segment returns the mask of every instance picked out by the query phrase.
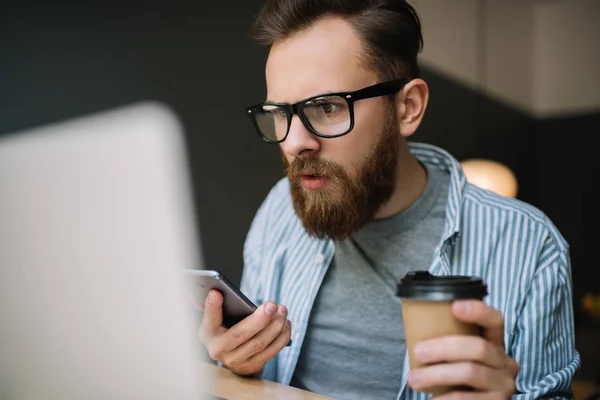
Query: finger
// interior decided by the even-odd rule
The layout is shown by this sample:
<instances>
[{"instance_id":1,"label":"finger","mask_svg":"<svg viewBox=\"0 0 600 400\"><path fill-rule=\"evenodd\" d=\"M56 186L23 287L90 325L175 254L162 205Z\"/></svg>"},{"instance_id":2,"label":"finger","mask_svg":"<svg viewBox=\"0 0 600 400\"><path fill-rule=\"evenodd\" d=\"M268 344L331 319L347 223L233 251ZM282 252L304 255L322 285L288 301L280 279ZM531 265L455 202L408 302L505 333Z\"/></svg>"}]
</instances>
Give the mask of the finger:
<instances>
[{"instance_id":1,"label":"finger","mask_svg":"<svg viewBox=\"0 0 600 400\"><path fill-rule=\"evenodd\" d=\"M277 313L278 307L273 301L268 301L263 304L249 316L230 328L219 338L219 342L215 344L214 352L218 355L223 355L228 353L245 343L268 326Z\"/></svg>"},{"instance_id":2,"label":"finger","mask_svg":"<svg viewBox=\"0 0 600 400\"><path fill-rule=\"evenodd\" d=\"M208 335L213 335L211 334L221 327L223 320L222 310L223 298L222 294L215 290L210 290L206 298L204 308L204 315L201 328L202 333L206 333Z\"/></svg>"},{"instance_id":3,"label":"finger","mask_svg":"<svg viewBox=\"0 0 600 400\"><path fill-rule=\"evenodd\" d=\"M514 383L508 376L505 370L493 369L480 364L467 362L461 362L457 363L452 363L438 364L420 368L410 372L409 379L410 386L417 390L420 390L436 386L454 386L465 385L481 391L501 391Z\"/></svg>"},{"instance_id":4,"label":"finger","mask_svg":"<svg viewBox=\"0 0 600 400\"><path fill-rule=\"evenodd\" d=\"M210 357L214 360L219 360L212 356L216 353L210 349L215 349L214 342L227 330L221 326L222 320L222 305L223 299L221 294L217 291L211 291L207 296L204 308L205 310L199 330L199 336L200 340L204 345L208 351Z\"/></svg>"},{"instance_id":5,"label":"finger","mask_svg":"<svg viewBox=\"0 0 600 400\"><path fill-rule=\"evenodd\" d=\"M488 366L492 368L502 368L508 365L508 357L495 346L483 338L475 336L449 336L440 338L424 341L417 344L414 349L414 355L418 361L424 364L431 364L443 362L453 362L468 361L477 362Z\"/></svg>"},{"instance_id":6,"label":"finger","mask_svg":"<svg viewBox=\"0 0 600 400\"><path fill-rule=\"evenodd\" d=\"M247 365L249 369L257 371L263 368L266 363L270 360L274 358L287 344L291 338L291 324L289 320L287 320L284 328L277 338L264 350L256 354L247 361Z\"/></svg>"},{"instance_id":7,"label":"finger","mask_svg":"<svg viewBox=\"0 0 600 400\"><path fill-rule=\"evenodd\" d=\"M520 369L519 365L516 361L515 359L509 358L507 367L510 372L512 377L515 378L517 377Z\"/></svg>"},{"instance_id":8,"label":"finger","mask_svg":"<svg viewBox=\"0 0 600 400\"><path fill-rule=\"evenodd\" d=\"M492 308L481 301L475 300L464 300L462 301L455 301L452 305L452 311L455 317L462 321L475 324L484 328L483 336L500 348L504 348L504 323L502 314L497 310Z\"/></svg>"},{"instance_id":9,"label":"finger","mask_svg":"<svg viewBox=\"0 0 600 400\"><path fill-rule=\"evenodd\" d=\"M278 337L285 327L287 314L287 308L281 304L276 315L267 327L226 355L224 360L226 364L234 364L244 362L256 354L264 350Z\"/></svg>"}]
</instances>

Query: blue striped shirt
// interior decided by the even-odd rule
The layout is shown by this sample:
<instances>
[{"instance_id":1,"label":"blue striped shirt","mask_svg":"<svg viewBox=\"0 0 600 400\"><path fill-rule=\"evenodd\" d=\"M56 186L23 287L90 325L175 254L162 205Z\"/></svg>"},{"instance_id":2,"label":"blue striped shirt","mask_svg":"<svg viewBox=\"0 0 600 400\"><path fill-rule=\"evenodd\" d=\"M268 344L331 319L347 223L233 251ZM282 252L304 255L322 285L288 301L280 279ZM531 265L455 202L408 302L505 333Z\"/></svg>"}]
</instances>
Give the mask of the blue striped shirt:
<instances>
[{"instance_id":1,"label":"blue striped shirt","mask_svg":"<svg viewBox=\"0 0 600 400\"><path fill-rule=\"evenodd\" d=\"M539 210L518 200L502 197L476 187L467 182L458 162L445 151L430 145L410 143L411 153L423 164L446 171L451 175L443 234L429 270L434 275L469 275L481 277L488 285L489 294L484 301L503 314L505 323L504 339L508 355L518 362L520 370L516 383L515 399L572 398L571 381L580 361L574 346L574 332L571 273L568 245L551 221ZM291 381L309 323L311 308L335 251L333 241L316 239L307 235L293 208L288 181L285 177L273 188L260 208L251 226L244 248L244 267L241 290L257 303L270 300L287 306L292 324L292 345L283 349L263 370L263 378L287 384ZM409 367L406 355L402 381L398 383L398 399L427 399L428 395L414 391L406 384Z\"/></svg>"}]
</instances>

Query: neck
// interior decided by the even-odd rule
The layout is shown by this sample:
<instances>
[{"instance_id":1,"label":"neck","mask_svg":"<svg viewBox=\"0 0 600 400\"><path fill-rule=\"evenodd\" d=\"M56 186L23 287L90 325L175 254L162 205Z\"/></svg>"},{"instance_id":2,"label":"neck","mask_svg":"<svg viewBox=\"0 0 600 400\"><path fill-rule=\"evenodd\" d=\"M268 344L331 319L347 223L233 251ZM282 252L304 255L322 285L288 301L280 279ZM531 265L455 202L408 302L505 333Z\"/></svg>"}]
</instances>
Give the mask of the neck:
<instances>
[{"instance_id":1,"label":"neck","mask_svg":"<svg viewBox=\"0 0 600 400\"><path fill-rule=\"evenodd\" d=\"M375 219L387 218L400 213L409 208L424 192L427 182L427 174L424 168L414 157L409 151L409 147L406 141L402 141L398 156L398 164L396 172L396 182L394 191L389 199L380 209L375 216Z\"/></svg>"}]
</instances>

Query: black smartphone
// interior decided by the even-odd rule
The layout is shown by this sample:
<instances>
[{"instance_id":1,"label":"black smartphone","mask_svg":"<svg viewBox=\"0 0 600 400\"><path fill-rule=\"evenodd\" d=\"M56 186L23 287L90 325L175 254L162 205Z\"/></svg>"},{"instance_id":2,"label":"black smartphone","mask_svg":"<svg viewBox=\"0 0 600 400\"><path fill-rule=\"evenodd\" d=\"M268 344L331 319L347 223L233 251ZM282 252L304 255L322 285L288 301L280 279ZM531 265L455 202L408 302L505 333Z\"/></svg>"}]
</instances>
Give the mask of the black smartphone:
<instances>
[{"instance_id":1,"label":"black smartphone","mask_svg":"<svg viewBox=\"0 0 600 400\"><path fill-rule=\"evenodd\" d=\"M184 273L188 279L187 287L192 298L195 303L204 306L207 295L210 290L218 290L223 296L223 326L228 329L253 313L258 307L251 301L232 283L220 272L213 270L185 270Z\"/></svg>"}]
</instances>

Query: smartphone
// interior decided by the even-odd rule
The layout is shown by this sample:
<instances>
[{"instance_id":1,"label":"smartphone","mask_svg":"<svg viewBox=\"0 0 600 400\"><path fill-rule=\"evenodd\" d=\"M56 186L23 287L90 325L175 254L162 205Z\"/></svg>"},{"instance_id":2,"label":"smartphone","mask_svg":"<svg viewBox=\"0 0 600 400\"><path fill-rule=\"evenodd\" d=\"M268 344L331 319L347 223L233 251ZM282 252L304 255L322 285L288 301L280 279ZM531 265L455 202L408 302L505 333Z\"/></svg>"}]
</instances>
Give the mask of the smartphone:
<instances>
[{"instance_id":1,"label":"smartphone","mask_svg":"<svg viewBox=\"0 0 600 400\"><path fill-rule=\"evenodd\" d=\"M251 301L232 283L220 272L212 270L185 270L184 274L187 278L188 282L186 286L194 301L198 304L204 305L206 300L207 295L210 290L218 290L223 296L223 326L228 329L253 313L258 307Z\"/></svg>"}]
</instances>

